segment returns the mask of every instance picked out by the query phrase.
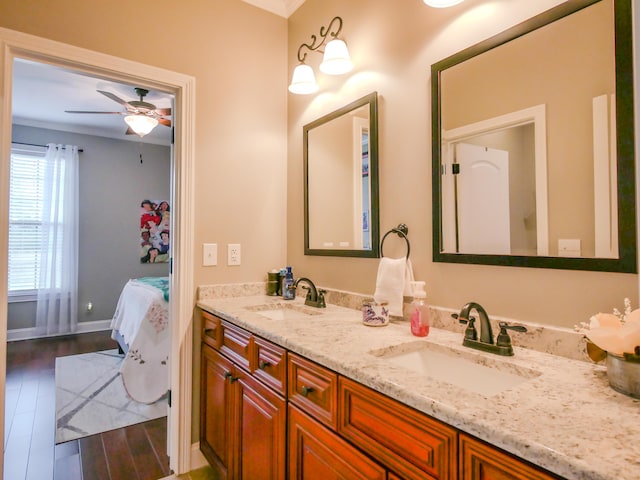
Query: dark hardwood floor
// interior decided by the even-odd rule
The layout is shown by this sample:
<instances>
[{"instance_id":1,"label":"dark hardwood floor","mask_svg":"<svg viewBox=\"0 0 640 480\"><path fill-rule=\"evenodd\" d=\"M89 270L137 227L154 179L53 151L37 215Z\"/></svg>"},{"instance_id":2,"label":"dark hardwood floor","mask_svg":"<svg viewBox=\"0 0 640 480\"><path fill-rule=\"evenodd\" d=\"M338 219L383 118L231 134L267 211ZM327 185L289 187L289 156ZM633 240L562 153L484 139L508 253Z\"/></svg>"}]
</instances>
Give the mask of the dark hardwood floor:
<instances>
[{"instance_id":1,"label":"dark hardwood floor","mask_svg":"<svg viewBox=\"0 0 640 480\"><path fill-rule=\"evenodd\" d=\"M7 370L5 403L4 480L156 480L170 475L169 462L166 452L166 417L55 445L55 357L72 355L116 348L116 344L110 337L110 331L7 343Z\"/></svg>"}]
</instances>

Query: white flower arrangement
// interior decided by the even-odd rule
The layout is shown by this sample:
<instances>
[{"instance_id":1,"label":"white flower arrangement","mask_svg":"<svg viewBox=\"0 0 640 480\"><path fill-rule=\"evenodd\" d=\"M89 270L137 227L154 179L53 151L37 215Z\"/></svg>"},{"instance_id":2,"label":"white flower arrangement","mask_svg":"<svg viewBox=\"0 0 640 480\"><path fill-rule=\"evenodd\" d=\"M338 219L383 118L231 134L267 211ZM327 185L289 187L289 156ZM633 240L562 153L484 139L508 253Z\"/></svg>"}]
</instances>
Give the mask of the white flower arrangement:
<instances>
[{"instance_id":1,"label":"white flower arrangement","mask_svg":"<svg viewBox=\"0 0 640 480\"><path fill-rule=\"evenodd\" d=\"M612 314L604 313L599 313L591 317L589 323L582 322L574 327L576 331L583 333L588 340L604 351L617 355L622 355L625 353L634 353L640 344L640 308L632 311L630 299L624 298L624 310L622 313L615 307Z\"/></svg>"}]
</instances>

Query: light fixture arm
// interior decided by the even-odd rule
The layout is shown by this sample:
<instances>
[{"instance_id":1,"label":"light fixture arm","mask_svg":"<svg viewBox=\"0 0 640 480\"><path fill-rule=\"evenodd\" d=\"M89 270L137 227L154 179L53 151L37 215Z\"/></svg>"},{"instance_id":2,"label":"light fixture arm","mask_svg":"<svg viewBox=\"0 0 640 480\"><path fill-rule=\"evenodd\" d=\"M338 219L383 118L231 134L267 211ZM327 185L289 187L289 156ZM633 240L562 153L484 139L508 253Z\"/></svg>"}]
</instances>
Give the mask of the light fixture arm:
<instances>
[{"instance_id":1,"label":"light fixture arm","mask_svg":"<svg viewBox=\"0 0 640 480\"><path fill-rule=\"evenodd\" d=\"M331 21L327 27L322 26L320 30L320 37L321 39L318 43L318 38L315 34L311 36L311 40L310 44L301 44L298 50L297 56L299 63L304 63L307 56L307 52L301 53L304 46L310 51L316 51L325 44L328 36L331 36L332 39L337 39L342 29L342 18L336 15ZM333 32L334 23L337 22L337 28ZM318 52L322 53L324 52L320 51Z\"/></svg>"}]
</instances>

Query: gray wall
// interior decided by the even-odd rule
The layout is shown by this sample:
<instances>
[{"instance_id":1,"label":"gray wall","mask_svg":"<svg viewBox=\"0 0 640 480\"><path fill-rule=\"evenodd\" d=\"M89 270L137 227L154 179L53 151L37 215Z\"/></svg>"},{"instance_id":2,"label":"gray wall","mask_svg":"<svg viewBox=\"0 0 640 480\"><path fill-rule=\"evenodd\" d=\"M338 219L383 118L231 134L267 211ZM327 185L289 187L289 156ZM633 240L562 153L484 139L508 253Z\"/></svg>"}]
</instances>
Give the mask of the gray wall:
<instances>
[{"instance_id":1,"label":"gray wall","mask_svg":"<svg viewBox=\"0 0 640 480\"><path fill-rule=\"evenodd\" d=\"M145 198L170 200L170 187L171 163L169 147L24 126L13 125L12 141L43 145L50 142L77 145L85 151L80 154L79 177L79 267L78 318L79 322L106 320L112 318L121 290L129 278L168 275L168 264L141 264L139 256L139 209L141 200ZM35 302L9 303L8 310L8 330L35 326ZM93 303L93 312L86 312L87 302ZM141 153L144 163L139 163Z\"/></svg>"}]
</instances>

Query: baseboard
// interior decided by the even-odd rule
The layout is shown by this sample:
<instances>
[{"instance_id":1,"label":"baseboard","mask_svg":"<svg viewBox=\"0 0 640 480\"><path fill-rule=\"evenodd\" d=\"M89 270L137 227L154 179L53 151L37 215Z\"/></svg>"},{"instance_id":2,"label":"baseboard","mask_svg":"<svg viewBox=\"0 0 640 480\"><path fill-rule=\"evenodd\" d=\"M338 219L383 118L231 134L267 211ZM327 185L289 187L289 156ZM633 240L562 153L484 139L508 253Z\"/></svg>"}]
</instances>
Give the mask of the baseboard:
<instances>
[{"instance_id":1,"label":"baseboard","mask_svg":"<svg viewBox=\"0 0 640 480\"><path fill-rule=\"evenodd\" d=\"M190 459L191 464L190 466L191 470L196 470L204 467L209 466L209 464L202 453L200 449L199 442L197 442L192 444L191 449L191 461Z\"/></svg>"},{"instance_id":2,"label":"baseboard","mask_svg":"<svg viewBox=\"0 0 640 480\"><path fill-rule=\"evenodd\" d=\"M23 340L57 336L55 335L38 335L36 327L32 327L28 328L16 329L7 330L7 342L14 341ZM88 333L92 332L110 330L111 320L104 320L78 323L77 328L75 333Z\"/></svg>"}]
</instances>

